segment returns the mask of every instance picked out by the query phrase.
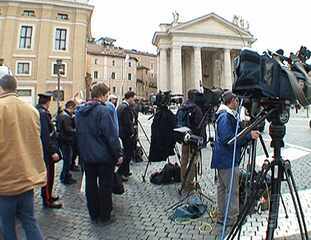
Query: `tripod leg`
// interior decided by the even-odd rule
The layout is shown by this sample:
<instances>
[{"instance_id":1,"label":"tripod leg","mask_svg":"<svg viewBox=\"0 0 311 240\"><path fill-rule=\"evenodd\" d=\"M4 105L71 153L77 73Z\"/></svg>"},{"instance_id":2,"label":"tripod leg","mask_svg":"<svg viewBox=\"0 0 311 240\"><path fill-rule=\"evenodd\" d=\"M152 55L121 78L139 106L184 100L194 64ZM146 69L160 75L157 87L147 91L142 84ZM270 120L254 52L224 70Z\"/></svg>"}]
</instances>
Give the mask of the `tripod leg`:
<instances>
[{"instance_id":1,"label":"tripod leg","mask_svg":"<svg viewBox=\"0 0 311 240\"><path fill-rule=\"evenodd\" d=\"M145 178L147 173L148 168L151 162L149 161L151 160L148 160L144 173L144 175L142 177L143 182L145 182Z\"/></svg>"},{"instance_id":2,"label":"tripod leg","mask_svg":"<svg viewBox=\"0 0 311 240\"><path fill-rule=\"evenodd\" d=\"M291 194L295 209L297 218L299 225L300 230L302 239L304 239L303 236L305 236L305 239L308 240L308 231L306 226L305 219L301 204L298 193L295 181L293 177L292 172L290 168L290 164L288 160L284 163L287 164L285 171L286 179L287 182L290 190L290 194ZM301 221L302 221L303 227L305 229L302 229ZM303 235L303 230L306 233L304 234Z\"/></svg>"},{"instance_id":3,"label":"tripod leg","mask_svg":"<svg viewBox=\"0 0 311 240\"><path fill-rule=\"evenodd\" d=\"M239 216L238 220L232 228L227 238L227 240L233 240L236 238L235 237L241 229L244 222L250 210L256 203L257 202L261 195L262 196L264 192L264 190L260 190L262 191L252 191L244 207ZM270 165L267 166L267 167L258 178L260 180L256 181L256 186L254 186L254 188L255 190L257 185L260 186L260 184L264 181L265 181L267 173L270 169Z\"/></svg>"},{"instance_id":4,"label":"tripod leg","mask_svg":"<svg viewBox=\"0 0 311 240\"><path fill-rule=\"evenodd\" d=\"M184 188L188 177L192 169L192 167L194 160L196 156L196 152L195 152L193 153L192 153L189 164L188 164L189 166L186 171L186 173L183 180L182 185L180 190L179 188L179 192L181 195L181 193ZM189 151L191 155L191 151L189 149Z\"/></svg>"},{"instance_id":5,"label":"tripod leg","mask_svg":"<svg viewBox=\"0 0 311 240\"><path fill-rule=\"evenodd\" d=\"M283 206L285 213L285 218L288 218L288 214L285 204L282 194L280 196L281 202Z\"/></svg>"},{"instance_id":6,"label":"tripod leg","mask_svg":"<svg viewBox=\"0 0 311 240\"><path fill-rule=\"evenodd\" d=\"M149 143L150 145L151 143L151 142L147 134L140 121L138 119L138 123L142 130L146 138Z\"/></svg>"}]
</instances>

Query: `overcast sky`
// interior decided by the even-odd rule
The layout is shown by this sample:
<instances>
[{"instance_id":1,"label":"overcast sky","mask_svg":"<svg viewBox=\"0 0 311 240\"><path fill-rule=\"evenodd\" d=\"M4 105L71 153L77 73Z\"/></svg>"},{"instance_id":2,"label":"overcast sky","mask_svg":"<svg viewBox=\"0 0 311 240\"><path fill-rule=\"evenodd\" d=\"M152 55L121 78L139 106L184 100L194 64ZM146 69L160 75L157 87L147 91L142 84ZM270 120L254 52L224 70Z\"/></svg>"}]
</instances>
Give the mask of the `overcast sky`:
<instances>
[{"instance_id":1,"label":"overcast sky","mask_svg":"<svg viewBox=\"0 0 311 240\"><path fill-rule=\"evenodd\" d=\"M130 1L124 0L90 0L91 4L95 5L95 9L92 20L92 32L94 37L107 36L117 39L116 45L131 49L143 50L155 53L156 49L152 44L152 38L155 31L159 30L159 23L168 23L172 21L172 12L176 10L180 15L180 21L186 21L214 12L232 22L233 14L241 16L250 23L250 30L257 40L253 47L261 51L268 48L274 50L279 48L283 48L287 54L290 51L297 51L302 44L311 49L311 0L288 1L276 0L226 0L186 0L134 0Z\"/></svg>"}]
</instances>

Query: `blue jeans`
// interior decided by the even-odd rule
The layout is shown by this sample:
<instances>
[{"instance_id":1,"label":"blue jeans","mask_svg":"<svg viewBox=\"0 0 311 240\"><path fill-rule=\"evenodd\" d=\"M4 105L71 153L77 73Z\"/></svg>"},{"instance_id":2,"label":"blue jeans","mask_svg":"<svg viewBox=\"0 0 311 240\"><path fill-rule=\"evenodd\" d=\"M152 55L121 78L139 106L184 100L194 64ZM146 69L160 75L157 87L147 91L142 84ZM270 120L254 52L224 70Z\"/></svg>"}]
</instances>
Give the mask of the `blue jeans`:
<instances>
[{"instance_id":1,"label":"blue jeans","mask_svg":"<svg viewBox=\"0 0 311 240\"><path fill-rule=\"evenodd\" d=\"M63 166L62 171L60 177L61 182L67 182L71 176L70 175L70 168L72 161L72 147L70 144L62 143L61 145L61 149L63 156Z\"/></svg>"},{"instance_id":2,"label":"blue jeans","mask_svg":"<svg viewBox=\"0 0 311 240\"><path fill-rule=\"evenodd\" d=\"M28 240L44 240L38 224L34 216L34 194L33 190L30 191L26 192L19 195L13 196L0 196L0 213L1 231L4 236L4 240L17 240L16 231L16 218L20 220L25 231Z\"/></svg>"}]
</instances>

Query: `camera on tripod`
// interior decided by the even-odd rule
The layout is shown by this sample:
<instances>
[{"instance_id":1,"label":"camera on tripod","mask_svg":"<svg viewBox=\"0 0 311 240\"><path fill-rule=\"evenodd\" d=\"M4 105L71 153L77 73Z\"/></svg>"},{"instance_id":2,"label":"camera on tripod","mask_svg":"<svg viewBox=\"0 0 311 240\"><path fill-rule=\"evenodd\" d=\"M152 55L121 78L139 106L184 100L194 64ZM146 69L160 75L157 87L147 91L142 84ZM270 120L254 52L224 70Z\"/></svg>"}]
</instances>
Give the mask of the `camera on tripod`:
<instances>
[{"instance_id":1,"label":"camera on tripod","mask_svg":"<svg viewBox=\"0 0 311 240\"><path fill-rule=\"evenodd\" d=\"M305 48L307 47L301 47L297 54L291 54L290 57L285 57L282 50L275 52L268 51L261 55L251 50L247 49L242 50L239 57L235 59L234 64L235 72L234 70L235 79L233 85L233 92L241 96L259 99L282 101L288 101L293 104L297 101L303 106L311 105L311 81L307 73L311 70L311 66L305 62L311 57L310 51ZM288 64L287 65L283 64L285 60Z\"/></svg>"},{"instance_id":2,"label":"camera on tripod","mask_svg":"<svg viewBox=\"0 0 311 240\"><path fill-rule=\"evenodd\" d=\"M192 133L191 129L187 127L180 127L173 130L175 131L176 135L177 142L182 143L188 144L197 148L197 149L201 149L203 147L204 143L204 138L196 135Z\"/></svg>"},{"instance_id":3,"label":"camera on tripod","mask_svg":"<svg viewBox=\"0 0 311 240\"><path fill-rule=\"evenodd\" d=\"M231 229L230 233L226 239L233 240L242 227L244 221L254 205L264 193L263 183L267 182L268 172L271 171L271 193L269 213L266 235L266 240L270 240L274 239L274 232L278 225L278 215L280 199L283 201L281 194L281 185L282 181L286 181L289 187L299 226L302 239L309 239L304 215L289 160L284 160L281 155L281 148L285 146L283 139L286 133L286 129L285 125L289 119L289 108L290 104L299 104L303 106L307 106L311 104L311 80L308 75L311 66L305 62L311 57L311 53L306 47L302 46L296 54L291 53L289 57L284 56L284 51L281 49L275 52L268 51L261 55L249 49L243 49L238 57L234 61L234 75L233 92L243 98L247 98L250 104L248 110L256 108L262 108L260 112L255 116L253 116L253 121L250 126L244 129L235 137L230 140L229 145L241 138L267 119L270 123L269 133L272 139L271 146L273 149L273 157L272 161L266 160L261 173L256 175L255 168L256 153L255 142L250 166L250 170L244 177L245 184L250 186L249 189L247 199L236 223Z\"/></svg>"}]
</instances>

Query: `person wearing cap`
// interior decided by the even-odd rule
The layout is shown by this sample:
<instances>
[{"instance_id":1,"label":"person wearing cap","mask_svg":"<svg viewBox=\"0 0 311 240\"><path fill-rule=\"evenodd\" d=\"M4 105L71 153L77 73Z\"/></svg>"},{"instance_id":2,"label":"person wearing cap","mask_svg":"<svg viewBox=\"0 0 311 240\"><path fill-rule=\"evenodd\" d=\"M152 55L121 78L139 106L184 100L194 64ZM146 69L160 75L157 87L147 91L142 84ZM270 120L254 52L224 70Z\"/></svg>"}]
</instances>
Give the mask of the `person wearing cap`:
<instances>
[{"instance_id":1,"label":"person wearing cap","mask_svg":"<svg viewBox=\"0 0 311 240\"><path fill-rule=\"evenodd\" d=\"M73 144L76 132L75 127L73 115L75 110L76 105L74 101L70 100L65 103L65 108L63 112L59 115L57 123L59 132L59 142L60 146L63 156L63 166L62 171L60 176L60 180L63 184L68 185L70 185L76 183L76 180L72 178L70 171L71 166L72 162L73 150Z\"/></svg>"},{"instance_id":2,"label":"person wearing cap","mask_svg":"<svg viewBox=\"0 0 311 240\"><path fill-rule=\"evenodd\" d=\"M239 104L238 98L230 91L226 91L223 95L223 103L219 108L216 114L216 119L215 142L213 149L212 157L211 168L217 170L217 196L218 218L217 223L223 226L230 185L233 161L234 144L227 144L235 135L238 118L239 117L237 111ZM234 161L232 193L230 197L230 206L226 226L232 226L237 221L239 213L239 162L241 155L241 150L242 146L252 139L257 139L259 136L259 131L252 131L247 134L241 139L237 140L235 157ZM238 134L242 129L240 124L238 127Z\"/></svg>"},{"instance_id":3,"label":"person wearing cap","mask_svg":"<svg viewBox=\"0 0 311 240\"><path fill-rule=\"evenodd\" d=\"M16 218L19 219L26 234L27 240L43 240L42 234L34 214L34 188L46 185L46 170L44 165L42 148L40 138L40 122L37 110L17 97L16 92L17 85L16 80L13 76L7 75L2 76L3 72L0 75L0 117L1 115L0 134L1 138L0 143L0 164L1 168L0 175L0 228L3 235L4 239L13 240L17 240L16 227Z\"/></svg>"},{"instance_id":4,"label":"person wearing cap","mask_svg":"<svg viewBox=\"0 0 311 240\"><path fill-rule=\"evenodd\" d=\"M53 191L54 180L55 170L55 163L60 160L60 155L57 142L56 136L56 132L54 126L52 122L52 117L49 111L50 104L53 93L51 92L45 92L47 93L38 94L39 98L38 104L36 107L39 112L40 116L41 132L41 140L43 149L44 157L44 161L46 166L47 172L47 184L42 188L41 193L42 198L43 202L43 206L47 208L55 208L57 209L62 208L62 204L58 203L59 197L53 197L52 193Z\"/></svg>"}]
</instances>

